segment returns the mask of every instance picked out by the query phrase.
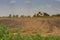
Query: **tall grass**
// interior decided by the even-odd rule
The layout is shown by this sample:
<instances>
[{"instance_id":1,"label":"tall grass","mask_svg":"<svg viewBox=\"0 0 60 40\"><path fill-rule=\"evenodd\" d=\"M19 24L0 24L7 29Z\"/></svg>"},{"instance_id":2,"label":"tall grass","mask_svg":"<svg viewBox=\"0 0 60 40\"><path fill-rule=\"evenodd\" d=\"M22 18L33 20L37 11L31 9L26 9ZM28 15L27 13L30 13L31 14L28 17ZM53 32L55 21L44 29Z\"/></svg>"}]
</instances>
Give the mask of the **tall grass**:
<instances>
[{"instance_id":1,"label":"tall grass","mask_svg":"<svg viewBox=\"0 0 60 40\"><path fill-rule=\"evenodd\" d=\"M22 35L19 33L18 33L15 35L9 31L6 27L6 25L2 24L0 24L0 40L60 40L60 36L53 36L43 37L38 34L32 35Z\"/></svg>"}]
</instances>

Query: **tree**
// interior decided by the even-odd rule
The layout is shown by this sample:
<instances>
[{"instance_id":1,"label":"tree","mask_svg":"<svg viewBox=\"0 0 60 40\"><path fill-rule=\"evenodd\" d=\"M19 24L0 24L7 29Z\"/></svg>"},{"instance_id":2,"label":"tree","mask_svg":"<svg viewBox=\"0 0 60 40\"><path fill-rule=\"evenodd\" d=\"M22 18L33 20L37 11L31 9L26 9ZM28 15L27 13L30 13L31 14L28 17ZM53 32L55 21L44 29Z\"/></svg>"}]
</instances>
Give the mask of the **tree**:
<instances>
[{"instance_id":1,"label":"tree","mask_svg":"<svg viewBox=\"0 0 60 40\"><path fill-rule=\"evenodd\" d=\"M51 16L49 14L45 13L44 12L44 16Z\"/></svg>"},{"instance_id":2,"label":"tree","mask_svg":"<svg viewBox=\"0 0 60 40\"><path fill-rule=\"evenodd\" d=\"M14 18L17 16L13 15L13 19Z\"/></svg>"},{"instance_id":3,"label":"tree","mask_svg":"<svg viewBox=\"0 0 60 40\"><path fill-rule=\"evenodd\" d=\"M36 13L35 15L34 13L33 17L37 17Z\"/></svg>"},{"instance_id":4,"label":"tree","mask_svg":"<svg viewBox=\"0 0 60 40\"><path fill-rule=\"evenodd\" d=\"M43 15L41 14L43 13L39 12L37 13L37 17L39 17Z\"/></svg>"},{"instance_id":5,"label":"tree","mask_svg":"<svg viewBox=\"0 0 60 40\"><path fill-rule=\"evenodd\" d=\"M60 14L55 14L57 15L51 15L53 16L60 17Z\"/></svg>"},{"instance_id":6,"label":"tree","mask_svg":"<svg viewBox=\"0 0 60 40\"><path fill-rule=\"evenodd\" d=\"M29 15L26 17L30 18L32 16Z\"/></svg>"},{"instance_id":7,"label":"tree","mask_svg":"<svg viewBox=\"0 0 60 40\"><path fill-rule=\"evenodd\" d=\"M21 17L26 17L23 15L21 15Z\"/></svg>"},{"instance_id":8,"label":"tree","mask_svg":"<svg viewBox=\"0 0 60 40\"><path fill-rule=\"evenodd\" d=\"M8 17L11 18L11 14L10 13Z\"/></svg>"},{"instance_id":9,"label":"tree","mask_svg":"<svg viewBox=\"0 0 60 40\"><path fill-rule=\"evenodd\" d=\"M60 14L55 15L58 16L60 16Z\"/></svg>"},{"instance_id":10,"label":"tree","mask_svg":"<svg viewBox=\"0 0 60 40\"><path fill-rule=\"evenodd\" d=\"M33 17L40 17L44 15L40 12L38 12L38 13L33 15Z\"/></svg>"},{"instance_id":11,"label":"tree","mask_svg":"<svg viewBox=\"0 0 60 40\"><path fill-rule=\"evenodd\" d=\"M20 16L16 15L16 19L17 18Z\"/></svg>"}]
</instances>

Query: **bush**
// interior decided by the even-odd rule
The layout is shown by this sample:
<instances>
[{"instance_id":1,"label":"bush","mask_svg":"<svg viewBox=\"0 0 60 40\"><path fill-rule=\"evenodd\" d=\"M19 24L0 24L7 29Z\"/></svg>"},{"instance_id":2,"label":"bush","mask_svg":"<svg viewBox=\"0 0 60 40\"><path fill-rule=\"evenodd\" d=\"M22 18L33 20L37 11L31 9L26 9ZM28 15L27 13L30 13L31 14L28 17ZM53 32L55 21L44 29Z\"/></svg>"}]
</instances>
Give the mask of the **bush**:
<instances>
[{"instance_id":1,"label":"bush","mask_svg":"<svg viewBox=\"0 0 60 40\"><path fill-rule=\"evenodd\" d=\"M8 40L12 39L12 33L10 33L7 29L6 25L2 24L0 24L0 40Z\"/></svg>"},{"instance_id":2,"label":"bush","mask_svg":"<svg viewBox=\"0 0 60 40\"><path fill-rule=\"evenodd\" d=\"M45 13L44 12L44 16L51 16L49 14Z\"/></svg>"},{"instance_id":3,"label":"bush","mask_svg":"<svg viewBox=\"0 0 60 40\"><path fill-rule=\"evenodd\" d=\"M8 17L9 18L11 18L12 17L10 13Z\"/></svg>"},{"instance_id":4,"label":"bush","mask_svg":"<svg viewBox=\"0 0 60 40\"><path fill-rule=\"evenodd\" d=\"M54 17L60 17L60 14L55 14L57 15L51 15Z\"/></svg>"},{"instance_id":5,"label":"bush","mask_svg":"<svg viewBox=\"0 0 60 40\"><path fill-rule=\"evenodd\" d=\"M60 40L60 36L53 36L43 37L38 34L34 35L22 35L19 33L18 33L15 35L10 32L9 33L9 29L8 31L6 25L2 24L0 24L0 40Z\"/></svg>"}]
</instances>

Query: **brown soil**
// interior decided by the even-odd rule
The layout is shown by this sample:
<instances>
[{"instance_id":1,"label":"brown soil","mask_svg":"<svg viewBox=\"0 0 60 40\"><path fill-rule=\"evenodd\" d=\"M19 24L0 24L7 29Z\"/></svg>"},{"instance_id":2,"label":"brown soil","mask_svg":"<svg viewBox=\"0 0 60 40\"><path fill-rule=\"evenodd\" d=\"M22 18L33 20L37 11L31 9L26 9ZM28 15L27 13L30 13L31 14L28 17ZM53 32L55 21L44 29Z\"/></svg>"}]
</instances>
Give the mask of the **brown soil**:
<instances>
[{"instance_id":1,"label":"brown soil","mask_svg":"<svg viewBox=\"0 0 60 40\"><path fill-rule=\"evenodd\" d=\"M6 24L8 28L14 28L19 27L23 27L24 31L23 30L22 34L35 34L39 32L43 34L44 35L51 35L49 34L54 35L60 35L60 17L56 17L54 18L0 18L0 23L2 23Z\"/></svg>"}]
</instances>

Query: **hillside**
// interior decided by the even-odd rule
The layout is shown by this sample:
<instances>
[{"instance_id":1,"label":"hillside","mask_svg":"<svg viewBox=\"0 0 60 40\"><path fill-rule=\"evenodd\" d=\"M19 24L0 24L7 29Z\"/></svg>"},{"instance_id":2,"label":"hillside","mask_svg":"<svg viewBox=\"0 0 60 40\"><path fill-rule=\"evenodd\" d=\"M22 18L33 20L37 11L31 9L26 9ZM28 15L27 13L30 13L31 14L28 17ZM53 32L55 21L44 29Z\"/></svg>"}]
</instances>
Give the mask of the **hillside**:
<instances>
[{"instance_id":1,"label":"hillside","mask_svg":"<svg viewBox=\"0 0 60 40\"><path fill-rule=\"evenodd\" d=\"M44 35L51 35L49 34L54 35L60 35L60 17L56 17L54 18L0 18L0 23L2 23L6 24L8 28L14 28L21 27L25 30L21 33L26 34L33 34L38 33L38 32L43 34Z\"/></svg>"}]
</instances>

